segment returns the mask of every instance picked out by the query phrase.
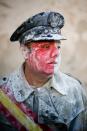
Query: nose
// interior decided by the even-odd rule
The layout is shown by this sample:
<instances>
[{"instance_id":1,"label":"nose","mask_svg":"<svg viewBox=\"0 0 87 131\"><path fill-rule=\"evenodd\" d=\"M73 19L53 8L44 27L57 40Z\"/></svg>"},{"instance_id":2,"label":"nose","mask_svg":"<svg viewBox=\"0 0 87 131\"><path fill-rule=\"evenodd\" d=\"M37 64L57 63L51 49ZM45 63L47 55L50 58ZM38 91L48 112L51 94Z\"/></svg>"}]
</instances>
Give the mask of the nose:
<instances>
[{"instance_id":1,"label":"nose","mask_svg":"<svg viewBox=\"0 0 87 131\"><path fill-rule=\"evenodd\" d=\"M54 45L51 50L51 54L50 52L51 57L57 57L59 55L60 51L56 45Z\"/></svg>"}]
</instances>

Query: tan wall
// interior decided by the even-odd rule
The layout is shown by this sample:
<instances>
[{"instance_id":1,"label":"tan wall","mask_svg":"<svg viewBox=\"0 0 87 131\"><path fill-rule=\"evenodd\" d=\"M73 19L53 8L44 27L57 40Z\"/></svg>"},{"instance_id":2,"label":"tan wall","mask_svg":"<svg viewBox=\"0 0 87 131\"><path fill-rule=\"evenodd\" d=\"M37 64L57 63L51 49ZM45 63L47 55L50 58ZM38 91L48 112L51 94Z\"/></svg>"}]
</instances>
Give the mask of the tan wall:
<instances>
[{"instance_id":1,"label":"tan wall","mask_svg":"<svg viewBox=\"0 0 87 131\"><path fill-rule=\"evenodd\" d=\"M3 75L8 73L12 71L16 68L21 64L23 60L19 47L18 43L15 44L10 42L9 39L10 36L13 32L25 19L34 14L43 11L47 11L51 10L53 11L57 11L61 13L65 16L65 26L62 32L63 34L67 39L67 41L62 41L62 63L61 68L63 71L68 73L68 72L72 74L78 78L84 83L87 84L87 57L86 59L87 55L87 0L0 0L0 75Z\"/></svg>"}]
</instances>

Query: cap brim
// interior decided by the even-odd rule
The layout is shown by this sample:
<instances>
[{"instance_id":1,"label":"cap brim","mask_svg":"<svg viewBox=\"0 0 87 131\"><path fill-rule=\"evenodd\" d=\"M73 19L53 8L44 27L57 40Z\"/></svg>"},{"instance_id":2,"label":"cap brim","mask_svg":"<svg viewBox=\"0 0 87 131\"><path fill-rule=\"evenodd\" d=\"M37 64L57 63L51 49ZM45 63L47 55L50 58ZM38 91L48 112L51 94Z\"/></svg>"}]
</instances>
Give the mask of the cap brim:
<instances>
[{"instance_id":1,"label":"cap brim","mask_svg":"<svg viewBox=\"0 0 87 131\"><path fill-rule=\"evenodd\" d=\"M62 36L63 35L56 34L53 34L49 35L45 36L47 35L40 35L37 37L33 37L32 40L33 41L46 40L65 40L67 39ZM30 40L28 39L28 37L29 39L28 35L26 41Z\"/></svg>"}]
</instances>

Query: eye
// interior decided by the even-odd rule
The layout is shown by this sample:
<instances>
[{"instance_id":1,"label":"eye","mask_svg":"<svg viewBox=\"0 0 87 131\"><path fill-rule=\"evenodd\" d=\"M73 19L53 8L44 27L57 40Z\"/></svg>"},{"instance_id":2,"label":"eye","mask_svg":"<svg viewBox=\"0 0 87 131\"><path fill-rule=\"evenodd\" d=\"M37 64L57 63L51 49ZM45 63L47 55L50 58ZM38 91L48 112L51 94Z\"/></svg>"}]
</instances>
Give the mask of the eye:
<instances>
[{"instance_id":1,"label":"eye","mask_svg":"<svg viewBox=\"0 0 87 131\"><path fill-rule=\"evenodd\" d=\"M47 49L50 48L50 45L41 45L41 48Z\"/></svg>"}]
</instances>

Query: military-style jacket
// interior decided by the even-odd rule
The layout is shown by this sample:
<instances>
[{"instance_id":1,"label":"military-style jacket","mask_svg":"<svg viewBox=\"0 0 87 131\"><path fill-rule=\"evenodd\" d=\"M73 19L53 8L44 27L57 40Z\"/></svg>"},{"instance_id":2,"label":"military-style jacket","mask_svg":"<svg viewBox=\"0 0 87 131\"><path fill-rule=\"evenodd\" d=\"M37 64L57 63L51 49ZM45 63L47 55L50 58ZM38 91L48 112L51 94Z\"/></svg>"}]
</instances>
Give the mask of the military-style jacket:
<instances>
[{"instance_id":1,"label":"military-style jacket","mask_svg":"<svg viewBox=\"0 0 87 131\"><path fill-rule=\"evenodd\" d=\"M16 102L18 103L22 103L24 104L34 112L36 112L38 117L38 123L43 124L45 124L52 128L53 131L57 131L62 129L62 127L58 128L58 123L64 124L67 126L67 130L72 131L87 131L87 106L86 92L84 92L84 89L82 85L79 81L72 77L63 73L59 72L56 73L47 83L42 86L44 87L35 87L31 85L26 81L23 71L22 67L17 70L9 75L0 79L0 87L3 88L4 86L5 90L10 90L12 96L14 96ZM0 115L0 125L3 125L3 129L4 128L10 131L17 131L17 129L12 127L12 126L5 117L1 114Z\"/></svg>"}]
</instances>

